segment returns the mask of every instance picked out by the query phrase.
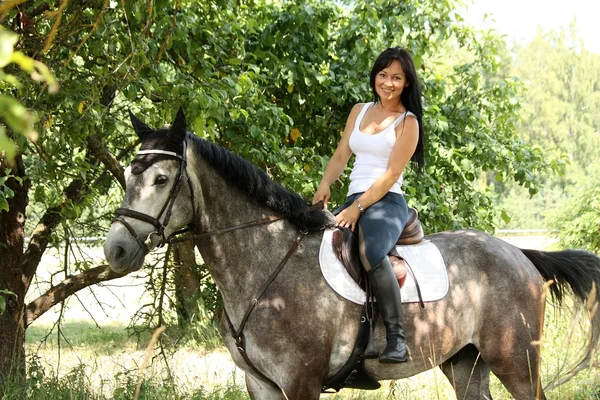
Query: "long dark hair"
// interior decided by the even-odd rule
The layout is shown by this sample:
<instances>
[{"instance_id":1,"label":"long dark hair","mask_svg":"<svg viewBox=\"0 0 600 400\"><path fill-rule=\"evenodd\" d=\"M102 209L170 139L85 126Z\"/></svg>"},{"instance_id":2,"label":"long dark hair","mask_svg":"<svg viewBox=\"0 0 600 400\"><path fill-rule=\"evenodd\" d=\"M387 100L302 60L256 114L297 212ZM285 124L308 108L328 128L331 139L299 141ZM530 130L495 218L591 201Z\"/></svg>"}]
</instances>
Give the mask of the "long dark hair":
<instances>
[{"instance_id":1,"label":"long dark hair","mask_svg":"<svg viewBox=\"0 0 600 400\"><path fill-rule=\"evenodd\" d=\"M394 60L398 60L406 77L408 84L403 90L400 99L406 109L416 115L419 127L419 135L417 147L411 159L415 166L418 173L422 170L424 163L424 131L423 127L422 114L421 90L414 63L409 53L403 48L397 46L393 48L388 48L382 52L376 60L371 71L370 78L370 84L375 102L379 102L380 98L376 91L375 82L377 74L382 70L390 66Z\"/></svg>"}]
</instances>

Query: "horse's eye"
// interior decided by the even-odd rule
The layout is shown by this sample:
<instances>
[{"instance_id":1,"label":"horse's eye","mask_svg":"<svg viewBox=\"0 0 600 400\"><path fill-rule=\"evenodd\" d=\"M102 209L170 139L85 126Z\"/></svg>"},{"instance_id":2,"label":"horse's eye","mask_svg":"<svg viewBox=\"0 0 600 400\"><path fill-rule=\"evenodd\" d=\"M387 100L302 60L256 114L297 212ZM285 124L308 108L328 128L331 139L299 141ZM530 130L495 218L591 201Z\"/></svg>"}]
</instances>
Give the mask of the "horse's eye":
<instances>
[{"instance_id":1,"label":"horse's eye","mask_svg":"<svg viewBox=\"0 0 600 400\"><path fill-rule=\"evenodd\" d=\"M163 175L160 175L156 177L154 184L157 185L162 185L166 183L168 179L167 177Z\"/></svg>"}]
</instances>

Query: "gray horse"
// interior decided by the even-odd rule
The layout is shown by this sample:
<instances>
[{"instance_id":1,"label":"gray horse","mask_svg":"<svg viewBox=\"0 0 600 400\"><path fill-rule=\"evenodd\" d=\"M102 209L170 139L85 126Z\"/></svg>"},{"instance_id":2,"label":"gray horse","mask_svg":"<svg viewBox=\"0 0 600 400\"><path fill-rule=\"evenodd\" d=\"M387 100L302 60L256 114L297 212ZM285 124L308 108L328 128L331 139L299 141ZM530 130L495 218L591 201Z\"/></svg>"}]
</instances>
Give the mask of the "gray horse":
<instances>
[{"instance_id":1,"label":"gray horse","mask_svg":"<svg viewBox=\"0 0 600 400\"><path fill-rule=\"evenodd\" d=\"M247 389L252 399L318 399L325 381L343 366L352 352L360 322L361 307L342 298L329 287L318 268L318 256L323 227L331 226L333 219L329 211L313 211L303 199L270 180L267 175L233 153L186 132L185 118L180 110L172 126L155 131L132 115L134 129L142 141L141 148L126 173L127 186L124 200L110 229L104 248L111 269L121 272L141 269L147 252L169 240L173 234L185 227L192 229L195 242L223 298L225 312L224 339L234 361L246 374ZM545 281L554 280L550 292L559 304L568 290L583 301L600 281L600 258L583 251L543 252L519 249L484 233L473 230L459 230L427 236L440 250L448 269L450 288L446 297L421 309L418 304L404 304L404 321L410 360L402 364L381 364L376 360L366 360L365 369L378 380L400 379L439 366L450 381L459 399L490 399L489 375L492 371L516 399L545 398L540 382L539 342L542 332L545 303ZM598 342L600 325L598 313L591 312L592 332L587 353L579 360L578 369L588 366ZM384 329L380 322L375 331L375 341L380 349L384 343Z\"/></svg>"}]
</instances>

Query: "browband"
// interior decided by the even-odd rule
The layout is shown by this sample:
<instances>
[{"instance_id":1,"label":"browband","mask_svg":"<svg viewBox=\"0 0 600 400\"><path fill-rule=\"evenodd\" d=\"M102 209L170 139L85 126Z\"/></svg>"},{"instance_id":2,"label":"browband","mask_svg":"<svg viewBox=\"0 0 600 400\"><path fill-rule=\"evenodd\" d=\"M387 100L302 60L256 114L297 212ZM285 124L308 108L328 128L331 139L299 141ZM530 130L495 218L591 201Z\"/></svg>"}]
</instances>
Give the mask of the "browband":
<instances>
[{"instance_id":1,"label":"browband","mask_svg":"<svg viewBox=\"0 0 600 400\"><path fill-rule=\"evenodd\" d=\"M181 160L185 159L180 155L174 152L162 150L141 150L137 152L137 155L154 154L159 154L171 156L177 158Z\"/></svg>"}]
</instances>

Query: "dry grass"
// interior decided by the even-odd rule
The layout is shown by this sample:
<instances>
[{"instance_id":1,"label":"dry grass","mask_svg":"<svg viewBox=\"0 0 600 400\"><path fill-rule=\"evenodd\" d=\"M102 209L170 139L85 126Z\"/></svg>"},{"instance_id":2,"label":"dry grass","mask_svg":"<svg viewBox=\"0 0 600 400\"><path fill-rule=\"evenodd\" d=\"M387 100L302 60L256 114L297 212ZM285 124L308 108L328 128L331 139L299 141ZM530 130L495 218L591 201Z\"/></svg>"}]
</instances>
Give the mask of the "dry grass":
<instances>
[{"instance_id":1,"label":"dry grass","mask_svg":"<svg viewBox=\"0 0 600 400\"><path fill-rule=\"evenodd\" d=\"M55 333L39 348L39 342L48 326L32 326L28 332L27 348L30 353L37 353L39 363L48 376L57 378L73 376L74 370L83 376L89 392L100 398L114 398L116 393L126 392L131 385L134 390L139 368L145 355L145 347L151 337L142 337L139 341L128 335L124 325L114 324L106 325L99 329L85 320L63 324L62 331L70 346L62 339L60 355L58 337ZM144 390L147 396L160 390L162 398L184 399L193 398L200 393L208 399L213 398L233 399L245 398L243 374L235 367L224 347L211 352L185 346L167 355L168 369L163 358L155 353L145 374L145 386L140 398L144 398ZM567 306L557 310L548 306L545 321L545 338L542 353L542 371L543 383L547 383L557 372L564 368L584 339L585 320L575 321ZM337 394L322 395L324 399L348 400L353 399L454 399L452 387L440 370L436 368L413 377L399 381L385 382L381 390L372 392L346 389ZM549 399L600 399L600 377L598 369L591 369L579 374L570 382L546 393ZM512 399L493 374L490 381L493 399Z\"/></svg>"}]
</instances>

